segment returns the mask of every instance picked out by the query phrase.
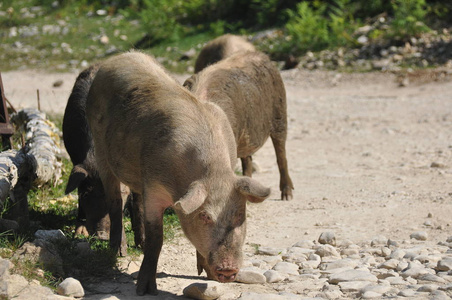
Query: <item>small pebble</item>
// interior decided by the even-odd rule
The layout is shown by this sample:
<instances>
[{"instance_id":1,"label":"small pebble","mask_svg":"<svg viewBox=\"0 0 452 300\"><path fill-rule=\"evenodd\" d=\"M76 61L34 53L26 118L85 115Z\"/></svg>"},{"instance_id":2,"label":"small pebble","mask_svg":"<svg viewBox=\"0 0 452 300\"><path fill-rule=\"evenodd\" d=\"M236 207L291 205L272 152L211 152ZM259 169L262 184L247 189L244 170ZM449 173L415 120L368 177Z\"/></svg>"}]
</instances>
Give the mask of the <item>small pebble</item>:
<instances>
[{"instance_id":1,"label":"small pebble","mask_svg":"<svg viewBox=\"0 0 452 300\"><path fill-rule=\"evenodd\" d=\"M412 233L410 236L411 239L415 239L421 241L426 241L428 239L428 235L427 232L423 231L419 231L419 232Z\"/></svg>"}]
</instances>

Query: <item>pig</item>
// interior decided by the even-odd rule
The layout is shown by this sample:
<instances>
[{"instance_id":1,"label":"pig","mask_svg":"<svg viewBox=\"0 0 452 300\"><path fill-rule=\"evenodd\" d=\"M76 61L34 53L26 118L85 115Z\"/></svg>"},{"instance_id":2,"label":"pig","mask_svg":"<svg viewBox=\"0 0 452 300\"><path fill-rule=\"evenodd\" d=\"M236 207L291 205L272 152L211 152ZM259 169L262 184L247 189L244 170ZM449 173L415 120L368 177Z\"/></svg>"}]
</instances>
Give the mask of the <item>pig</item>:
<instances>
[{"instance_id":1,"label":"pig","mask_svg":"<svg viewBox=\"0 0 452 300\"><path fill-rule=\"evenodd\" d=\"M100 65L93 65L80 73L76 80L72 91L68 100L63 119L63 138L66 149L71 159L73 166L66 188L65 193L68 194L77 189L79 205L78 209L76 234L87 236L96 234L100 237L108 236L110 229L110 221L102 183L98 172L94 154L94 147L91 134L86 117L86 103L89 90ZM132 212L132 224L135 234L135 245L142 245L144 237L143 226L139 209L138 207L133 207ZM126 199L129 195L127 187L122 186L122 196ZM123 243L122 248L127 247Z\"/></svg>"},{"instance_id":2,"label":"pig","mask_svg":"<svg viewBox=\"0 0 452 300\"><path fill-rule=\"evenodd\" d=\"M246 202L260 203L269 196L271 190L251 178L238 176L234 172L234 166L237 155L233 131L223 111L214 103L200 101L168 74L151 56L133 51L111 57L102 63L89 91L86 112L94 143L95 155L107 200L111 222L110 245L114 250L120 246L122 221L121 212L120 182L124 183L135 193L142 196L132 201L140 201L144 211L145 235L144 258L139 271L136 290L138 295L157 294L156 274L158 259L163 241L163 214L167 208L172 207L178 216L184 233L195 247L204 264L210 278L222 282L229 282L234 280L242 262L242 249L246 232Z\"/></svg>"},{"instance_id":3,"label":"pig","mask_svg":"<svg viewBox=\"0 0 452 300\"><path fill-rule=\"evenodd\" d=\"M261 148L270 135L274 146L280 174L280 188L282 200L288 200L292 198L293 183L289 175L285 144L287 136L287 109L285 89L279 71L265 54L257 51L240 51L208 67L186 80L184 84L200 101L210 101L220 106L227 116L232 127L237 145L237 154L242 163L243 175L251 177L252 173L252 155Z\"/></svg>"},{"instance_id":4,"label":"pig","mask_svg":"<svg viewBox=\"0 0 452 300\"><path fill-rule=\"evenodd\" d=\"M228 57L237 52L244 51L256 51L254 45L247 41L243 38L237 35L225 34L207 43L202 49L195 63L195 73L199 72L208 66Z\"/></svg>"},{"instance_id":5,"label":"pig","mask_svg":"<svg viewBox=\"0 0 452 300\"><path fill-rule=\"evenodd\" d=\"M99 176L94 158L93 145L85 114L86 101L91 84L98 69L98 65L93 65L80 73L76 80L73 88L68 100L63 119L63 138L65 146L73 164L73 168L69 177L65 192L67 194L78 188L79 204L78 210L76 234L81 234L86 236L94 234L99 231L103 231L108 232L110 225L103 187ZM82 221L86 218L86 223Z\"/></svg>"}]
</instances>

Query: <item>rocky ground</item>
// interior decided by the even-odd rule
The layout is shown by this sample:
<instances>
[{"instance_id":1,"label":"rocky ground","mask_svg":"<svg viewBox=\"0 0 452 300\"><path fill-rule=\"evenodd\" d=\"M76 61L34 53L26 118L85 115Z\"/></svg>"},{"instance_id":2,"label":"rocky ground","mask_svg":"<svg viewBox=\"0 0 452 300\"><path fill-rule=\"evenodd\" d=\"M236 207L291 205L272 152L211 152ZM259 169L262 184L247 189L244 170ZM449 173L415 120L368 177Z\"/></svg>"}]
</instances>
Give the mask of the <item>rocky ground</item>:
<instances>
[{"instance_id":1,"label":"rocky ground","mask_svg":"<svg viewBox=\"0 0 452 300\"><path fill-rule=\"evenodd\" d=\"M221 299L348 299L352 298L401 299L450 299L452 295L452 103L451 97L452 83L450 68L409 74L409 82L401 86L396 74L387 72L365 73L344 73L316 70L295 69L282 72L288 97L289 131L287 144L290 173L295 186L294 200L279 201L279 176L271 140L253 157L260 169L252 176L272 188L272 197L262 203L248 206L248 233L245 248L245 265L236 283L217 284L197 275L194 249L182 235L164 245L160 259L157 284L161 292L155 299L185 299L184 292L188 295L199 292ZM6 94L15 106L36 106L36 89L40 89L42 109L55 113L62 113L76 74L48 74L31 71L2 73ZM129 257L120 260L121 275L82 283L86 299L144 299L135 295L134 283L141 261ZM33 283L11 284L16 275L3 271L2 285L10 297L37 299L38 291L28 292ZM2 270L8 270L8 262L1 261ZM50 297L47 290L40 298ZM61 79L59 86L52 86Z\"/></svg>"}]
</instances>

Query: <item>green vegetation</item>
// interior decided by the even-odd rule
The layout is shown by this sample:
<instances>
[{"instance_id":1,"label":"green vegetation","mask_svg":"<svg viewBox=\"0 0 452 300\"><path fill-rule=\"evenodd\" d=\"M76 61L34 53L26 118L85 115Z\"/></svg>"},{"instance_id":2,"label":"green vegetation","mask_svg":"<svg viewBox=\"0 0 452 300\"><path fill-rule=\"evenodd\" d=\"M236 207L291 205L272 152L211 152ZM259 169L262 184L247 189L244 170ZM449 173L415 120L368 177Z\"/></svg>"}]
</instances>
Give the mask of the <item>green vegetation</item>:
<instances>
[{"instance_id":1,"label":"green vegetation","mask_svg":"<svg viewBox=\"0 0 452 300\"><path fill-rule=\"evenodd\" d=\"M189 1L167 0L78 0L5 0L0 3L0 58L2 70L15 69L25 66L55 70L78 69L112 54L134 48L138 48L162 58L164 66L175 72L186 72L193 65L193 61L180 60L182 53L192 48L198 49L200 45L216 36L226 33L250 34L270 28L281 29L280 33L262 47L275 58L285 57L288 53L297 55L312 51L342 47L358 47L356 30L376 18L384 18L388 26L372 30L369 37L373 40L407 40L411 37L452 22L452 4L446 1L432 0L313 0L305 1L283 0L253 0L249 1L235 0L199 0Z\"/></svg>"}]
</instances>

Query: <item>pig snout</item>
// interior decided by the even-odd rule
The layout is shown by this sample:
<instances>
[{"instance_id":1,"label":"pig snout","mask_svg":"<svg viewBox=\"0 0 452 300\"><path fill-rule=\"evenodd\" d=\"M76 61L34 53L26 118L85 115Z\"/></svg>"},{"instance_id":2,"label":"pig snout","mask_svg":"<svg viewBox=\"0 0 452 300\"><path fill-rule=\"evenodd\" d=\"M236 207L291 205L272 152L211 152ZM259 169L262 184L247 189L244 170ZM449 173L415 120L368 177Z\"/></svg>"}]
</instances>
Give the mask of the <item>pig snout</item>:
<instances>
[{"instance_id":1,"label":"pig snout","mask_svg":"<svg viewBox=\"0 0 452 300\"><path fill-rule=\"evenodd\" d=\"M222 283L231 282L235 280L238 272L239 272L239 269L237 268L225 268L217 267L216 270L215 274L217 281L222 282Z\"/></svg>"}]
</instances>

